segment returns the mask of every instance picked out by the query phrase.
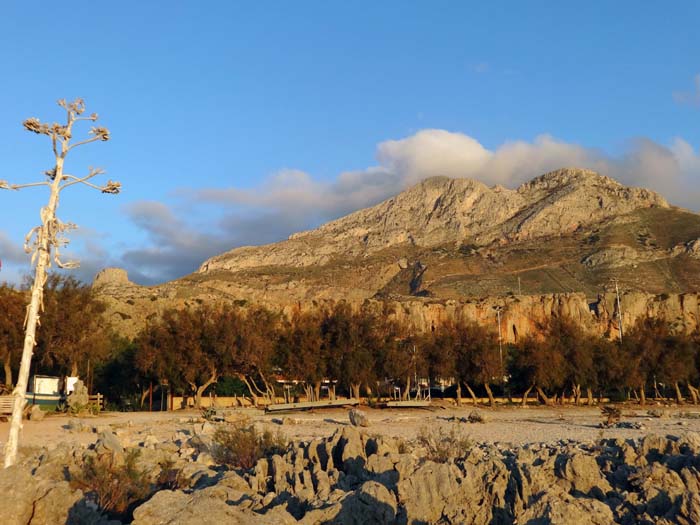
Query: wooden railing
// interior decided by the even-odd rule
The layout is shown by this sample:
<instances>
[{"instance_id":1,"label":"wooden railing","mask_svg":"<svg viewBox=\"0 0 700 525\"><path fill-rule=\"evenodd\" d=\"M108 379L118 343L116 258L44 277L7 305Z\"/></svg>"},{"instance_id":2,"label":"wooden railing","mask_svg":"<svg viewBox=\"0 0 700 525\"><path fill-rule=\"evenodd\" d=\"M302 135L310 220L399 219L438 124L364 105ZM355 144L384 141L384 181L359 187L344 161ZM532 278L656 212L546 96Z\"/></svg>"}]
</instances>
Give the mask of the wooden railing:
<instances>
[{"instance_id":1,"label":"wooden railing","mask_svg":"<svg viewBox=\"0 0 700 525\"><path fill-rule=\"evenodd\" d=\"M104 410L105 406L105 400L103 395L99 393L91 395L89 395L89 404L97 406L100 411Z\"/></svg>"},{"instance_id":2,"label":"wooden railing","mask_svg":"<svg viewBox=\"0 0 700 525\"><path fill-rule=\"evenodd\" d=\"M4 395L0 397L0 416L12 415L14 400L14 395Z\"/></svg>"}]
</instances>

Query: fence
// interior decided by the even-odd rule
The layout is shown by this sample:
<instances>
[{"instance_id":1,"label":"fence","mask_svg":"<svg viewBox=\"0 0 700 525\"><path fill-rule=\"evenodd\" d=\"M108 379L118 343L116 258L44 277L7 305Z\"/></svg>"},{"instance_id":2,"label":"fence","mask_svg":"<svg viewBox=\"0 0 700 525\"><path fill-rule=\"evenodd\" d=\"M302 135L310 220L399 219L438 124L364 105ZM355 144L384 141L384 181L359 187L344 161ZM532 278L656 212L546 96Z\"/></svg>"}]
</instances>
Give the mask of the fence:
<instances>
[{"instance_id":1,"label":"fence","mask_svg":"<svg viewBox=\"0 0 700 525\"><path fill-rule=\"evenodd\" d=\"M91 395L89 395L88 401L89 405L93 405L97 406L100 411L104 410L105 406L105 400L103 395L99 393Z\"/></svg>"}]
</instances>

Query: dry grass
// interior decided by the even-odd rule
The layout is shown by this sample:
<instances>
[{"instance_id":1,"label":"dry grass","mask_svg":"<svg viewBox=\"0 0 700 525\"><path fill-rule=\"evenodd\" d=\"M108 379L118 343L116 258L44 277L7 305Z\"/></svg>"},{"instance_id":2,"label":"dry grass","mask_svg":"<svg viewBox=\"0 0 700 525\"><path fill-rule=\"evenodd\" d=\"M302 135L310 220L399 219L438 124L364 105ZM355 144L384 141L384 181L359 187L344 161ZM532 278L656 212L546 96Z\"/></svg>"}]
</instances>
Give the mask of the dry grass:
<instances>
[{"instance_id":1,"label":"dry grass","mask_svg":"<svg viewBox=\"0 0 700 525\"><path fill-rule=\"evenodd\" d=\"M259 459L284 452L287 446L287 440L279 431L274 433L269 430L258 431L253 424L245 422L241 423L231 424L218 428L215 432L213 438L215 445L213 452L213 457L218 462L233 467L247 470L253 468Z\"/></svg>"},{"instance_id":2,"label":"dry grass","mask_svg":"<svg viewBox=\"0 0 700 525\"><path fill-rule=\"evenodd\" d=\"M422 427L417 436L417 444L426 449L426 459L439 463L445 463L451 460L463 457L470 451L474 444L470 437L457 425L452 425L447 431L441 426Z\"/></svg>"},{"instance_id":3,"label":"dry grass","mask_svg":"<svg viewBox=\"0 0 700 525\"><path fill-rule=\"evenodd\" d=\"M113 454L104 454L97 456L85 456L79 464L71 479L71 485L84 491L89 498L93 498L98 507L114 518L130 520L132 511L136 506L149 497L152 492L149 476L147 472L138 468L137 463L140 452L133 450L126 453L123 457Z\"/></svg>"}]
</instances>

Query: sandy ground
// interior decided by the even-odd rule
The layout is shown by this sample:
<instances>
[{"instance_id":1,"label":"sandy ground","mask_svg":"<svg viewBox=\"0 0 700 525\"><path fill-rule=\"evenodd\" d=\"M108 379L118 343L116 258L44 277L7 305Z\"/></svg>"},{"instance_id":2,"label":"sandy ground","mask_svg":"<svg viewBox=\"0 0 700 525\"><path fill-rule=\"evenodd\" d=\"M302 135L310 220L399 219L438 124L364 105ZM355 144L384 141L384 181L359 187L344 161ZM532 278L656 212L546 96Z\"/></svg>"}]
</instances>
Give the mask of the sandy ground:
<instances>
[{"instance_id":1,"label":"sandy ground","mask_svg":"<svg viewBox=\"0 0 700 525\"><path fill-rule=\"evenodd\" d=\"M456 427L474 441L496 443L505 446L533 443L551 443L563 440L592 441L602 438L637 438L647 434L678 435L688 431L700 432L700 407L648 407L663 412L665 417L649 417L647 410L636 406L623 407L623 421L641 423L643 429L602 429L598 427L601 417L599 408L572 407L484 408L479 409L487 418L486 423L462 423L451 420L465 417L474 409L470 406L458 408L439 405L431 409L363 409L371 422L367 432L412 440L421 430L441 427L447 430ZM96 440L97 434L89 429L100 428L124 429L131 433L147 431L163 440L171 439L178 430L192 428L192 424L203 421L198 411L158 412L104 413L98 416L78 418L65 415L51 415L40 421L25 421L20 446L33 448L46 446L50 448L62 442L88 444ZM316 437L329 436L337 428L348 424L347 409L328 409L280 414L269 414L253 409L231 409L231 412L245 414L259 427L282 431L286 438L306 440ZM0 425L0 443L4 446L9 430L9 423L3 421ZM69 429L69 422L77 420L84 424L87 430L77 431Z\"/></svg>"}]
</instances>

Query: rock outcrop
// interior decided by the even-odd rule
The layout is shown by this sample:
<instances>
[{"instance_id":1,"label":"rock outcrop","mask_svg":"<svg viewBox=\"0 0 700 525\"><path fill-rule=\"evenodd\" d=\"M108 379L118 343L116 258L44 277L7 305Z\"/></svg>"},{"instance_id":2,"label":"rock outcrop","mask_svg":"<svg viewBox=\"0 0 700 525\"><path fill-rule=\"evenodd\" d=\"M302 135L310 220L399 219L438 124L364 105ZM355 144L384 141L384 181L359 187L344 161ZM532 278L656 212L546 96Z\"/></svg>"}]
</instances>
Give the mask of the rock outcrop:
<instances>
[{"instance_id":1,"label":"rock outcrop","mask_svg":"<svg viewBox=\"0 0 700 525\"><path fill-rule=\"evenodd\" d=\"M655 207L668 208L668 203L660 195L645 189L625 187L613 180L590 171L577 169L562 169L539 177L513 191L500 187L490 188L477 180L440 177L429 178L400 194L373 207L356 212L311 231L294 234L286 241L266 246L238 248L204 262L198 272L203 273L220 270L233 271L262 266L295 266L324 265L337 255L363 257L393 246L405 244L426 247L467 240L482 247L493 242L510 242L565 235L587 226L640 209Z\"/></svg>"},{"instance_id":2,"label":"rock outcrop","mask_svg":"<svg viewBox=\"0 0 700 525\"><path fill-rule=\"evenodd\" d=\"M0 488L7 497L2 516L7 525L34 523L68 523L119 524L105 516L87 493L71 488L75 470L70 466L81 458L124 453L128 450L140 450L139 468L145 468L154 479L153 492L132 511L134 525L217 523L286 524L360 524L471 523L477 525L521 523L609 525L635 523L696 524L700 515L700 436L693 433L665 437L650 435L639 440L603 439L591 444L573 441L505 447L482 443L456 451L442 462L431 461L421 447L371 435L347 425L328 437L290 443L284 453L261 459L247 472L210 464L212 425L195 425L201 433L189 436L179 433L167 442L142 440L137 444L125 434L116 452L94 445L87 449L62 447L25 458L21 464L0 472ZM165 468L177 473L177 486L163 486ZM189 442L199 436L196 448Z\"/></svg>"},{"instance_id":3,"label":"rock outcrop","mask_svg":"<svg viewBox=\"0 0 700 525\"><path fill-rule=\"evenodd\" d=\"M106 269L97 276L93 287L107 305L106 316L122 335L134 336L145 323L171 307L180 308L215 302L262 305L282 311L347 301L355 305L376 300L392 303L399 317L422 330L446 316L463 316L489 324L495 324L494 306L504 306L503 331L511 342L553 315L571 315L590 331L609 334L616 326L610 280L618 278L626 327L642 315L659 315L689 332L698 327L697 294L700 290L700 215L670 207L662 197L648 190L626 187L610 179L586 170L562 169L539 177L513 190L497 187L490 188L477 181L440 177L428 179L377 206L358 211L313 230L292 235L287 241L264 246L238 248L204 262L197 273L152 288L132 284L123 270Z\"/></svg>"}]
</instances>

